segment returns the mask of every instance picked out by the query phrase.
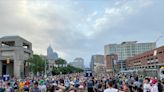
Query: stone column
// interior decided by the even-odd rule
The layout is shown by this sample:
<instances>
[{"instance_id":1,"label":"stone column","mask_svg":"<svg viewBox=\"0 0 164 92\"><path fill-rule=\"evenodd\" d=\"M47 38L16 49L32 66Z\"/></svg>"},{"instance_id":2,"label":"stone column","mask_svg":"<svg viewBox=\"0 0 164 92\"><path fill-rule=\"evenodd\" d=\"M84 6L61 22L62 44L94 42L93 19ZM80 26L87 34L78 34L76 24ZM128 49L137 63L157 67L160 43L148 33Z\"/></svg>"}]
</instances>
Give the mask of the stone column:
<instances>
[{"instance_id":1,"label":"stone column","mask_svg":"<svg viewBox=\"0 0 164 92\"><path fill-rule=\"evenodd\" d=\"M24 66L23 53L23 49L21 48L17 48L19 49L15 51L14 60L14 76L19 78L24 77Z\"/></svg>"},{"instance_id":2,"label":"stone column","mask_svg":"<svg viewBox=\"0 0 164 92\"><path fill-rule=\"evenodd\" d=\"M14 76L18 78L22 77L20 75L20 63L18 59L14 59Z\"/></svg>"}]
</instances>

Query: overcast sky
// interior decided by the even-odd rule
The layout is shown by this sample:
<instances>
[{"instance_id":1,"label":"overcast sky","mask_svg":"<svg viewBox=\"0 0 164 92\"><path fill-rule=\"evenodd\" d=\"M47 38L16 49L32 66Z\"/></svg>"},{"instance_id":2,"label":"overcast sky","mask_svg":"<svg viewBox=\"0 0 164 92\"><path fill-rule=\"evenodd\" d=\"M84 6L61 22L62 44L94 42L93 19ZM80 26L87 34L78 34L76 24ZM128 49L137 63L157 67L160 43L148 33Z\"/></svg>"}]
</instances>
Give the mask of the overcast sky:
<instances>
[{"instance_id":1,"label":"overcast sky","mask_svg":"<svg viewBox=\"0 0 164 92\"><path fill-rule=\"evenodd\" d=\"M88 65L93 54L103 54L104 45L111 43L119 43L123 41L129 41L133 40L141 42L152 42L156 40L159 36L164 35L164 0L0 0L0 37L14 35L18 35L32 42L33 48L34 53L46 55L46 51L47 47L51 44L52 48L58 53L60 57L65 58L69 62L73 61L74 58L78 57L82 57L85 61L85 65L89 66ZM158 41L157 45L160 46L164 45L164 37Z\"/></svg>"}]
</instances>

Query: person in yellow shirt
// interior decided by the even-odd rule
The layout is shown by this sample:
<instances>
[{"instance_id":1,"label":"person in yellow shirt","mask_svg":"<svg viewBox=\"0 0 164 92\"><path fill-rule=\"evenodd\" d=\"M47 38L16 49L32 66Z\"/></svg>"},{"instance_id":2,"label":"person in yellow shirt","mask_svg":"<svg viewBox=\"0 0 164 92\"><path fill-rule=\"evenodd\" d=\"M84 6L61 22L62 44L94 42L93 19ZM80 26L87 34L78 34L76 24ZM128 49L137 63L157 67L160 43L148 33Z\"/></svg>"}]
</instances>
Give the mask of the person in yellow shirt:
<instances>
[{"instance_id":1,"label":"person in yellow shirt","mask_svg":"<svg viewBox=\"0 0 164 92\"><path fill-rule=\"evenodd\" d=\"M23 92L24 84L25 83L21 80L19 84L19 92Z\"/></svg>"}]
</instances>

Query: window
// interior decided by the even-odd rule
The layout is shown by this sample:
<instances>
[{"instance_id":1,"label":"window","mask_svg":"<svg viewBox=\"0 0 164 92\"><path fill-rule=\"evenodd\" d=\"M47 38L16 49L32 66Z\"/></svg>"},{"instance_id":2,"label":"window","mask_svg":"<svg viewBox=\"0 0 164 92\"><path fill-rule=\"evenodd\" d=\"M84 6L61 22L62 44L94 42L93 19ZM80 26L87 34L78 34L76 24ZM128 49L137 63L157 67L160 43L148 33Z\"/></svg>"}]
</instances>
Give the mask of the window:
<instances>
[{"instance_id":1,"label":"window","mask_svg":"<svg viewBox=\"0 0 164 92\"><path fill-rule=\"evenodd\" d=\"M8 45L8 47L13 46L15 46L15 41L3 41L2 44L2 46L6 47L5 46L7 47Z\"/></svg>"},{"instance_id":2,"label":"window","mask_svg":"<svg viewBox=\"0 0 164 92\"><path fill-rule=\"evenodd\" d=\"M162 54L162 51L161 51L159 52L158 53L158 54Z\"/></svg>"}]
</instances>

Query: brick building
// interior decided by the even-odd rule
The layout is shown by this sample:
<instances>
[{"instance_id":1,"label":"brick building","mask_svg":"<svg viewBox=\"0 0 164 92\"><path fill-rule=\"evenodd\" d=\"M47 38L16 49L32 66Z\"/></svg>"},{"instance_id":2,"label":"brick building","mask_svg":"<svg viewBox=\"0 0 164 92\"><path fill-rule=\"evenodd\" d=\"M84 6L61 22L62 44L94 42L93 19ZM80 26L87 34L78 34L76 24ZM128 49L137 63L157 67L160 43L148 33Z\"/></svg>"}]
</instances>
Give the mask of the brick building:
<instances>
[{"instance_id":1,"label":"brick building","mask_svg":"<svg viewBox=\"0 0 164 92\"><path fill-rule=\"evenodd\" d=\"M119 68L117 66L118 56L115 54L109 54L111 55L106 55L105 58L105 63L107 71L109 71L109 72L114 70L115 69Z\"/></svg>"},{"instance_id":2,"label":"brick building","mask_svg":"<svg viewBox=\"0 0 164 92\"><path fill-rule=\"evenodd\" d=\"M136 55L133 57L128 58L126 62L127 69L136 69L151 68L157 68L161 66L164 66L164 46L161 46L161 47L145 52L141 54Z\"/></svg>"},{"instance_id":3,"label":"brick building","mask_svg":"<svg viewBox=\"0 0 164 92\"><path fill-rule=\"evenodd\" d=\"M134 56L142 53L156 48L156 44L155 42L143 43L139 43L136 41L125 41L127 42L123 42L120 44L108 44L104 46L104 56L114 54L116 54L118 58L118 62L117 63L118 67L117 69L122 71L123 70L127 69L126 68L126 61L125 61L128 57L132 57Z\"/></svg>"},{"instance_id":4,"label":"brick building","mask_svg":"<svg viewBox=\"0 0 164 92\"><path fill-rule=\"evenodd\" d=\"M90 65L91 70L94 71L96 70L94 69L98 66L96 65L103 64L104 64L104 55L92 55Z\"/></svg>"}]
</instances>

